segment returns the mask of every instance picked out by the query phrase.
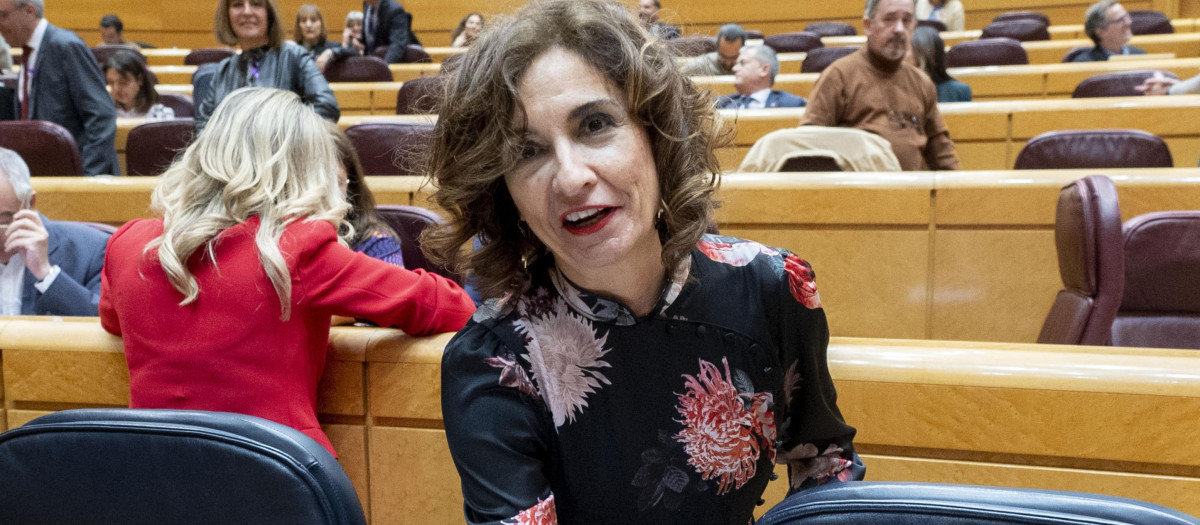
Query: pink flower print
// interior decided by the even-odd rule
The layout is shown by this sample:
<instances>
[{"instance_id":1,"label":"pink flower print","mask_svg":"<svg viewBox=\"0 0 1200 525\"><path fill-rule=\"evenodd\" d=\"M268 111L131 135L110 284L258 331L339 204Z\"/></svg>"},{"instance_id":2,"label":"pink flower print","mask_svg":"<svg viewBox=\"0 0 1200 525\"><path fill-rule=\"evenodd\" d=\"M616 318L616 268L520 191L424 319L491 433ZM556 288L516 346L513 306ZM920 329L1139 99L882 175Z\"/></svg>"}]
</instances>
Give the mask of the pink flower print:
<instances>
[{"instance_id":1,"label":"pink flower print","mask_svg":"<svg viewBox=\"0 0 1200 525\"><path fill-rule=\"evenodd\" d=\"M508 353L502 356L489 358L485 360L491 366L502 369L499 380L501 386L517 388L522 392L535 397L538 395L536 389L523 368L517 362L515 357L512 353Z\"/></svg>"},{"instance_id":2,"label":"pink flower print","mask_svg":"<svg viewBox=\"0 0 1200 525\"><path fill-rule=\"evenodd\" d=\"M791 294L799 302L809 309L821 308L821 301L815 283L815 275L809 264L793 254L788 254L785 259L785 270L788 275Z\"/></svg>"},{"instance_id":3,"label":"pink flower print","mask_svg":"<svg viewBox=\"0 0 1200 525\"><path fill-rule=\"evenodd\" d=\"M674 436L682 443L689 462L705 480L718 479L719 483L717 494L726 494L732 489L739 488L755 475L757 460L760 454L759 438L755 436L755 415L746 408L742 398L732 384L728 362L723 357L724 377L715 364L700 360L700 373L696 376L684 375L686 391L679 395L678 413L683 416L684 429Z\"/></svg>"},{"instance_id":4,"label":"pink flower print","mask_svg":"<svg viewBox=\"0 0 1200 525\"><path fill-rule=\"evenodd\" d=\"M554 495L552 494L544 500L539 500L538 504L521 512L514 517L501 522L506 525L557 525L557 519L554 501Z\"/></svg>"},{"instance_id":5,"label":"pink flower print","mask_svg":"<svg viewBox=\"0 0 1200 525\"><path fill-rule=\"evenodd\" d=\"M731 243L712 241L701 241L698 245L699 250L713 260L734 266L745 266L761 253L774 256L779 253L756 242L746 241Z\"/></svg>"},{"instance_id":6,"label":"pink flower print","mask_svg":"<svg viewBox=\"0 0 1200 525\"><path fill-rule=\"evenodd\" d=\"M818 454L818 449L814 444L808 443L794 448L783 455L781 459L789 464L791 473L790 482L793 488L800 489L805 481L810 478L821 484L831 480L845 481L851 478L852 473L849 468L853 462L842 457L843 449L834 444L828 445L824 451Z\"/></svg>"},{"instance_id":7,"label":"pink flower print","mask_svg":"<svg viewBox=\"0 0 1200 525\"><path fill-rule=\"evenodd\" d=\"M773 410L773 395L769 393L757 393L752 396L751 412L753 416L753 429L760 439L760 447L767 451L768 460L774 464L776 452L774 444L777 435Z\"/></svg>"}]
</instances>

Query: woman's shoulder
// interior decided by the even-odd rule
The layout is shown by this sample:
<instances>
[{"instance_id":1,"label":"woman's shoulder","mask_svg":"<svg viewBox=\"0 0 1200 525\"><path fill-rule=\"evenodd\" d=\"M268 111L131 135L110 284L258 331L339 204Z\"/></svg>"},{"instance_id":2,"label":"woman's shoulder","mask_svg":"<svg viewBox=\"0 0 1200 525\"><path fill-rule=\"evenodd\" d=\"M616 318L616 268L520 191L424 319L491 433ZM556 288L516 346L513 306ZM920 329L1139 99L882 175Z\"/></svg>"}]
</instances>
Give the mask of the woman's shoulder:
<instances>
[{"instance_id":1,"label":"woman's shoulder","mask_svg":"<svg viewBox=\"0 0 1200 525\"><path fill-rule=\"evenodd\" d=\"M727 236L706 234L697 245L693 258L701 258L701 265L707 264L710 269L704 273L713 273L711 268L716 267L724 270L728 273L740 273L742 278L756 281L768 293L782 289L782 283L788 283L787 288L793 297L810 308L820 307L820 299L816 292L815 273L809 263L788 249L768 246L754 241Z\"/></svg>"}]
</instances>

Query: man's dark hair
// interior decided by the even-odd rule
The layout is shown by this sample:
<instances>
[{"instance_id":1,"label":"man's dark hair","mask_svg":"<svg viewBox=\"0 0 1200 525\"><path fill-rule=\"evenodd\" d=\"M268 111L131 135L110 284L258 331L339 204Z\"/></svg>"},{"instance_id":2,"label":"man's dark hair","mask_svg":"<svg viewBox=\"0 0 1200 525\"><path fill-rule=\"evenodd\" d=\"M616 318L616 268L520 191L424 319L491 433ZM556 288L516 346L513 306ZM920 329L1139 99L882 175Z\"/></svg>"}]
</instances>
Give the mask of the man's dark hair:
<instances>
[{"instance_id":1,"label":"man's dark hair","mask_svg":"<svg viewBox=\"0 0 1200 525\"><path fill-rule=\"evenodd\" d=\"M718 39L728 42L741 41L744 45L746 38L746 32L740 25L730 23L722 26L719 30L717 34Z\"/></svg>"},{"instance_id":2,"label":"man's dark hair","mask_svg":"<svg viewBox=\"0 0 1200 525\"><path fill-rule=\"evenodd\" d=\"M654 0L654 5L656 9L661 9L661 4L659 0Z\"/></svg>"},{"instance_id":3,"label":"man's dark hair","mask_svg":"<svg viewBox=\"0 0 1200 525\"><path fill-rule=\"evenodd\" d=\"M123 23L117 15L113 14L109 14L102 17L100 21L100 27L105 28L113 28L119 33L123 32Z\"/></svg>"}]
</instances>

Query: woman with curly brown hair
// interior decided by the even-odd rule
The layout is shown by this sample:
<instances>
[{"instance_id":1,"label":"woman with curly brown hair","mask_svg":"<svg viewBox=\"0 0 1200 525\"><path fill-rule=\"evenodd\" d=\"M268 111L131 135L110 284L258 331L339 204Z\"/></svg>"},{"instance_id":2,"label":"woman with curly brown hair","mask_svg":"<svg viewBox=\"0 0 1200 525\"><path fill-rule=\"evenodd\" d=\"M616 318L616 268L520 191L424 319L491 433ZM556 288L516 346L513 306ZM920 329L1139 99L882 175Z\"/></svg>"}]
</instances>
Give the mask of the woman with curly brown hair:
<instances>
[{"instance_id":1,"label":"woman with curly brown hair","mask_svg":"<svg viewBox=\"0 0 1200 525\"><path fill-rule=\"evenodd\" d=\"M748 523L778 461L789 465L793 491L830 481L861 478L864 470L852 446L853 429L841 419L826 362L827 326L810 266L788 251L730 237L704 235L712 222L718 165L714 152L720 138L712 101L677 70L673 53L647 34L636 18L615 2L566 0L534 3L482 34L449 82L435 130L431 169L438 188L436 203L450 215L448 223L424 239L435 256L473 274L487 302L449 344L443 359L442 403L447 437L462 483L468 523L640 523ZM481 246L472 252L461 249L478 236Z\"/></svg>"}]
</instances>

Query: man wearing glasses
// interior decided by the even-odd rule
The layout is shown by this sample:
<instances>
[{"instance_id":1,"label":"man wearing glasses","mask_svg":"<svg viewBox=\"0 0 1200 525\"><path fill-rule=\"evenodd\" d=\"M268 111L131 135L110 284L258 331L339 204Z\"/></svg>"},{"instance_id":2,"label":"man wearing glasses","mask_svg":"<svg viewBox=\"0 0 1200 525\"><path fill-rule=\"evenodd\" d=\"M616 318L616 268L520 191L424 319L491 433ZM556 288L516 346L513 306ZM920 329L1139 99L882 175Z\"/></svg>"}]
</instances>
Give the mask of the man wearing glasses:
<instances>
[{"instance_id":1,"label":"man wearing glasses","mask_svg":"<svg viewBox=\"0 0 1200 525\"><path fill-rule=\"evenodd\" d=\"M1074 58L1073 62L1107 61L1111 55L1126 55L1145 54L1144 50L1127 44L1132 37L1132 18L1116 0L1103 0L1090 6L1085 15L1085 31L1095 44L1094 48L1078 55Z\"/></svg>"}]
</instances>

